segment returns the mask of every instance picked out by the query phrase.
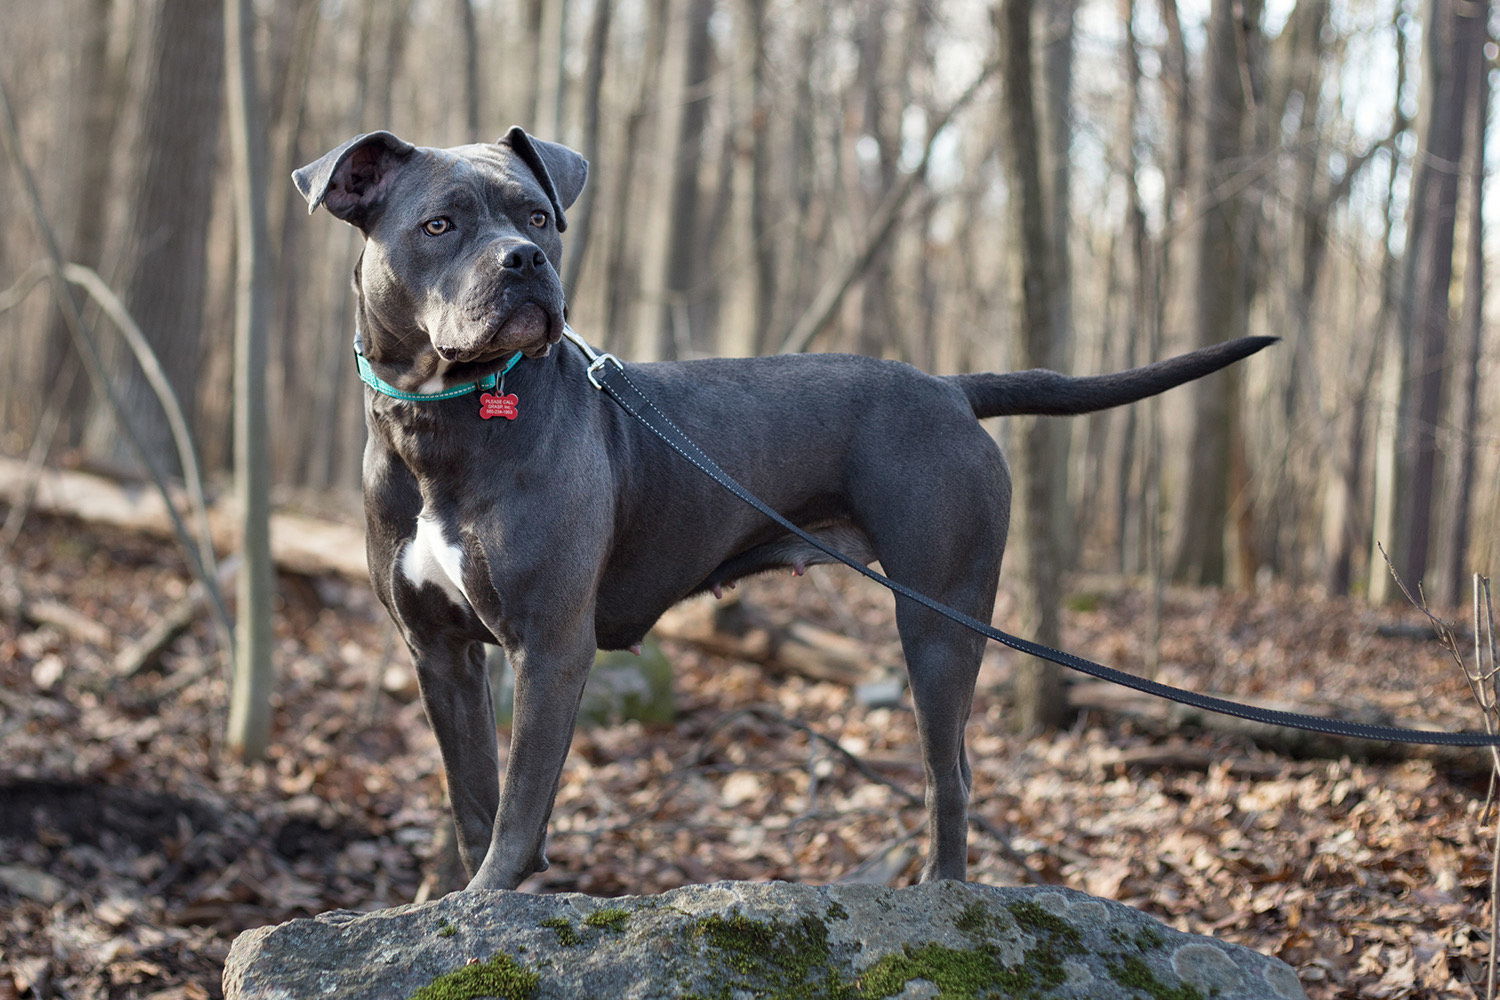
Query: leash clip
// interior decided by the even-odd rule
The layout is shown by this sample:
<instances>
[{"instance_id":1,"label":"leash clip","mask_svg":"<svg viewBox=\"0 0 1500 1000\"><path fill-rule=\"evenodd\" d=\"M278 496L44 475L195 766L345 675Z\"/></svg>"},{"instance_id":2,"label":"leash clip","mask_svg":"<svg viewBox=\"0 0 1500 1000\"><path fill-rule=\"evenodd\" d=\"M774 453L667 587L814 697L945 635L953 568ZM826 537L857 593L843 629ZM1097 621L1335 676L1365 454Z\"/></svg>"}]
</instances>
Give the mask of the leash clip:
<instances>
[{"instance_id":1,"label":"leash clip","mask_svg":"<svg viewBox=\"0 0 1500 1000\"><path fill-rule=\"evenodd\" d=\"M598 370L607 362L612 362L616 368L623 370L623 365L614 355L607 353L597 354L588 367L586 371L589 382L597 389L604 389L598 375Z\"/></svg>"}]
</instances>

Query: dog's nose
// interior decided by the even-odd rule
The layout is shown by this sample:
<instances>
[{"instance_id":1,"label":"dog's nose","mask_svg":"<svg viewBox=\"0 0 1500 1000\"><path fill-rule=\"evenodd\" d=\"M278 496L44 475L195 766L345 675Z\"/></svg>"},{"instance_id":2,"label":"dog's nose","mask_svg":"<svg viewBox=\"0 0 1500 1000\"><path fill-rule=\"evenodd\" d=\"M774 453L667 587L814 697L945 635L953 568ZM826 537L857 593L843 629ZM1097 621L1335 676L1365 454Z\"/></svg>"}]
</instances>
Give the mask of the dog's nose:
<instances>
[{"instance_id":1,"label":"dog's nose","mask_svg":"<svg viewBox=\"0 0 1500 1000\"><path fill-rule=\"evenodd\" d=\"M508 271L514 271L523 276L529 276L546 264L546 257L543 251L534 244L527 242L512 245L501 252L501 267Z\"/></svg>"}]
</instances>

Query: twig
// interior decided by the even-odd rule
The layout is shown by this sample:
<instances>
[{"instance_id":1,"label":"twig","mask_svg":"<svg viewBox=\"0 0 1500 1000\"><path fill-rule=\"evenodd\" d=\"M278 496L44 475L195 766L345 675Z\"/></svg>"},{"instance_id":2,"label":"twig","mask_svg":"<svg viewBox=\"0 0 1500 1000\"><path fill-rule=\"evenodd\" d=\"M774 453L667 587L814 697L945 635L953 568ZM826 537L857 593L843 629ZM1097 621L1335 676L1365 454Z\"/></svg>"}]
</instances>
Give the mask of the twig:
<instances>
[{"instance_id":1,"label":"twig","mask_svg":"<svg viewBox=\"0 0 1500 1000\"><path fill-rule=\"evenodd\" d=\"M1490 725L1496 701L1496 646L1494 624L1494 612L1489 579L1476 573L1473 578L1474 604L1474 638L1476 669L1480 679L1476 685L1490 696L1490 709L1486 713L1486 726ZM1500 776L1500 761L1492 772L1487 806L1494 829L1492 845L1490 891L1490 947L1487 961L1486 1000L1495 1000L1497 987L1497 945L1500 941L1500 908L1496 902L1500 895L1500 818L1495 815L1493 808L1497 776ZM1487 641L1481 642L1481 633Z\"/></svg>"},{"instance_id":2,"label":"twig","mask_svg":"<svg viewBox=\"0 0 1500 1000\"><path fill-rule=\"evenodd\" d=\"M1488 578L1475 574L1473 578L1474 662L1472 669L1462 655L1454 625L1432 613L1419 587L1419 596L1414 596L1391 562L1382 545L1377 545L1396 584L1408 601L1430 621L1440 643L1449 653L1462 672L1480 709L1486 732L1493 734L1500 725L1497 692L1496 646L1493 609ZM1486 965L1486 1000L1495 1000L1497 987L1497 946L1500 942L1500 908L1496 905L1500 896L1500 816L1495 809L1495 792L1500 776L1500 748L1490 748L1492 767L1488 794L1480 822L1488 818L1495 828L1492 844L1490 886L1489 952Z\"/></svg>"},{"instance_id":3,"label":"twig","mask_svg":"<svg viewBox=\"0 0 1500 1000\"><path fill-rule=\"evenodd\" d=\"M49 625L59 629L77 639L102 647L108 647L111 637L110 631L97 621L57 601L29 599L19 581L19 576L8 569L0 574L0 614L36 625Z\"/></svg>"},{"instance_id":4,"label":"twig","mask_svg":"<svg viewBox=\"0 0 1500 1000\"><path fill-rule=\"evenodd\" d=\"M188 594L166 613L140 637L130 642L115 658L114 669L119 677L131 677L141 674L155 665L165 650L190 628L204 606L210 599L201 585L196 582L190 588ZM226 587L237 571L240 560L232 556L217 567L219 587Z\"/></svg>"},{"instance_id":5,"label":"twig","mask_svg":"<svg viewBox=\"0 0 1500 1000\"><path fill-rule=\"evenodd\" d=\"M63 266L63 274L70 282L84 288L113 322L134 355L149 385L157 397L167 421L183 473L188 497L198 529L198 552L210 579L200 582L224 622L229 620L222 592L217 583L218 571L210 530L203 481L194 443L180 402L155 352L120 298L92 268L69 262Z\"/></svg>"},{"instance_id":6,"label":"twig","mask_svg":"<svg viewBox=\"0 0 1500 1000\"><path fill-rule=\"evenodd\" d=\"M19 306L36 286L47 279L46 265L40 261L34 261L10 287L0 292L0 314Z\"/></svg>"}]
</instances>

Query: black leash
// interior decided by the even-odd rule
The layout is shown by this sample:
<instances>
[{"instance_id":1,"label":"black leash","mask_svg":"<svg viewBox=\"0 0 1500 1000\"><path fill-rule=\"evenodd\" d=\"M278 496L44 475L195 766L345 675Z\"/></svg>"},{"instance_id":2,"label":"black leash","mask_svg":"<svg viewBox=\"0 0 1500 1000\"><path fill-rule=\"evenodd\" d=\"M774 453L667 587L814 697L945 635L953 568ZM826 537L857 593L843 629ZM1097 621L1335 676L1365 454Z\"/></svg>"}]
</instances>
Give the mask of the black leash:
<instances>
[{"instance_id":1,"label":"black leash","mask_svg":"<svg viewBox=\"0 0 1500 1000\"><path fill-rule=\"evenodd\" d=\"M1500 734L1429 731L1359 723L1332 718L1263 708L1182 689L1138 676L1004 632L884 576L798 527L737 482L706 454L631 381L622 364L610 354L598 355L585 348L590 357L589 379L667 445L732 494L808 544L898 594L1010 648L1103 680L1191 707L1265 724L1345 737L1414 744L1469 747L1500 746Z\"/></svg>"}]
</instances>

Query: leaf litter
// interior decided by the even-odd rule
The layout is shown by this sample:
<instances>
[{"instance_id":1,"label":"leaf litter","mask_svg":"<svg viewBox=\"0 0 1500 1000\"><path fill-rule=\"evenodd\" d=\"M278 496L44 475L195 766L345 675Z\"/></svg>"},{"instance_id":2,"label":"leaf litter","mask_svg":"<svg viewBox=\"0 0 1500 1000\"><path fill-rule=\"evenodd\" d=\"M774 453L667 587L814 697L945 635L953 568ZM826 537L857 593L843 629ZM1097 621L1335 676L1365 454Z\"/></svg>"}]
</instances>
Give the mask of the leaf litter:
<instances>
[{"instance_id":1,"label":"leaf litter","mask_svg":"<svg viewBox=\"0 0 1500 1000\"><path fill-rule=\"evenodd\" d=\"M38 516L12 555L27 596L61 601L106 628L113 648L0 617L0 997L217 999L220 971L235 933L333 908L378 909L456 888L436 746L423 716L408 660L369 590L336 579L281 578L273 743L267 763L241 767L219 754L226 681L203 622L164 655L160 671L119 678L112 655L188 592L183 566L165 546L128 534ZM1090 712L1071 730L1028 741L1007 733L1008 682L1017 657L997 648L988 651L968 735L975 782L969 877L998 884L1059 883L1136 906L1179 928L1244 944L1290 962L1313 999L1473 997L1487 955L1488 858L1484 759L1462 768L1431 760L1289 759L1234 736L1192 731L1152 737L1125 720ZM523 888L607 895L649 893L716 879L830 881L853 874L909 883L921 867L921 770L910 707L862 707L847 687L784 676L668 644L678 683L679 720L667 728L625 724L579 731L561 784L548 852L554 866ZM1160 679L1243 698L1296 700L1326 711L1364 704L1439 726L1478 725L1464 680L1437 644L1380 637L1380 624L1422 625L1419 615L1274 587L1253 595L1169 589L1163 609ZM801 581L778 577L746 582L747 597L785 619L800 616L868 642L873 663L900 663L889 598L863 581L817 568ZM1145 589L1122 586L1076 603L1064 620L1067 646L1129 670L1146 661ZM810 729L860 759L866 775ZM1005 625L1012 603L1003 596L996 620ZM1129 753L1158 748L1143 767Z\"/></svg>"}]
</instances>

